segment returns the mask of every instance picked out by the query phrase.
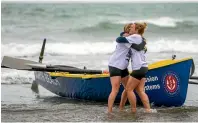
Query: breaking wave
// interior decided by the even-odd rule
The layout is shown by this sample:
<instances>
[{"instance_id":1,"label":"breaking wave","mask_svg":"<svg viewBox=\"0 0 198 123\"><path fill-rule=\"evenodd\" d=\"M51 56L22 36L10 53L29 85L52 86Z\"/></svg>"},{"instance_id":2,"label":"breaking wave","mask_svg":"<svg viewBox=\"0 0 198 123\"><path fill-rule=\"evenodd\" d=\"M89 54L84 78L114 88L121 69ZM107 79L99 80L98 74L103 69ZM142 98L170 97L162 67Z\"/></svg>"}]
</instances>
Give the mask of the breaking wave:
<instances>
[{"instance_id":1,"label":"breaking wave","mask_svg":"<svg viewBox=\"0 0 198 123\"><path fill-rule=\"evenodd\" d=\"M48 43L45 50L45 55L58 56L67 55L69 54L74 55L101 54L108 54L113 52L115 48L115 42L111 42L105 41L107 42L92 42L64 43ZM198 41L196 40L183 41L179 40L172 40L158 39L160 40L152 41L148 42L147 46L148 48L148 52L179 52L194 53L198 53ZM8 44L2 44L1 49L2 47L1 54L3 56L19 56L26 57L31 56L29 57L35 56L39 56L40 51L41 47L41 44L22 44L14 43L10 43Z\"/></svg>"}]
</instances>

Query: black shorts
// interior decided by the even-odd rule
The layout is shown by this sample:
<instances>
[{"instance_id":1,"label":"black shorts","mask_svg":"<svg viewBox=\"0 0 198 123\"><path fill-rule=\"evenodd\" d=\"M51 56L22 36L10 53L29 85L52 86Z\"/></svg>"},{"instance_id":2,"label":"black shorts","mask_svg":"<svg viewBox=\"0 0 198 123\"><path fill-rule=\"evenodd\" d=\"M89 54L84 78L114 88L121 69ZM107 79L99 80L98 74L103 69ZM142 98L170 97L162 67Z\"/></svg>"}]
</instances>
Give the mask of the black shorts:
<instances>
[{"instance_id":1,"label":"black shorts","mask_svg":"<svg viewBox=\"0 0 198 123\"><path fill-rule=\"evenodd\" d=\"M133 70L131 74L129 75L139 80L141 80L141 79L146 77L146 73L148 72L148 67L142 67L138 70Z\"/></svg>"},{"instance_id":2,"label":"black shorts","mask_svg":"<svg viewBox=\"0 0 198 123\"><path fill-rule=\"evenodd\" d=\"M110 77L117 76L121 76L121 78L123 78L129 75L129 72L127 68L123 70L113 67L109 66L109 69Z\"/></svg>"}]
</instances>

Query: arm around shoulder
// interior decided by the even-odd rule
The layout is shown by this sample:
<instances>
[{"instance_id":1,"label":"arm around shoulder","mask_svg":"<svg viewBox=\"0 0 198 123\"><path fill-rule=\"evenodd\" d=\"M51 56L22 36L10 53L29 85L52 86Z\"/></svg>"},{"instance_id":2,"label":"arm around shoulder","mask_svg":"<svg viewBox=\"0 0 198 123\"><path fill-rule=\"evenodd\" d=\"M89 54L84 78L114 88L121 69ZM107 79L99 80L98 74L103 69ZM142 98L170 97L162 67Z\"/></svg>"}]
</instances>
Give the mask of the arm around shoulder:
<instances>
[{"instance_id":1,"label":"arm around shoulder","mask_svg":"<svg viewBox=\"0 0 198 123\"><path fill-rule=\"evenodd\" d=\"M117 43L129 43L127 39L124 37L118 37L116 40Z\"/></svg>"}]
</instances>

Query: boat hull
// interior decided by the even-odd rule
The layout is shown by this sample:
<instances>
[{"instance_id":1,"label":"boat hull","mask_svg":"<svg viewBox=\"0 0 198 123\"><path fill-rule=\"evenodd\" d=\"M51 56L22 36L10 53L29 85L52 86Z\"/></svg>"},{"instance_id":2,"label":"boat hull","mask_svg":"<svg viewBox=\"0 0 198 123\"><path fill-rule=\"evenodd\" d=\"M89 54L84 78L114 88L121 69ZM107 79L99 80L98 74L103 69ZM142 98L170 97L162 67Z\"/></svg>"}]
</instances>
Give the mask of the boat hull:
<instances>
[{"instance_id":1,"label":"boat hull","mask_svg":"<svg viewBox=\"0 0 198 123\"><path fill-rule=\"evenodd\" d=\"M145 91L147 93L151 103L157 106L181 106L185 102L187 91L190 72L190 69L194 60L191 59L181 61L166 65L160 65L165 62L157 63L150 67L148 72L146 75ZM50 73L44 72L40 72L36 71L35 76L36 82L48 90L60 96L71 98L103 102L107 102L109 95L111 91L111 85L109 75L103 76L98 75L94 77L93 76L89 77L85 75L74 76L57 74L53 75ZM122 91L125 88L121 85L117 96L115 101L118 102L120 101ZM138 96L138 100L140 100L139 98Z\"/></svg>"}]
</instances>

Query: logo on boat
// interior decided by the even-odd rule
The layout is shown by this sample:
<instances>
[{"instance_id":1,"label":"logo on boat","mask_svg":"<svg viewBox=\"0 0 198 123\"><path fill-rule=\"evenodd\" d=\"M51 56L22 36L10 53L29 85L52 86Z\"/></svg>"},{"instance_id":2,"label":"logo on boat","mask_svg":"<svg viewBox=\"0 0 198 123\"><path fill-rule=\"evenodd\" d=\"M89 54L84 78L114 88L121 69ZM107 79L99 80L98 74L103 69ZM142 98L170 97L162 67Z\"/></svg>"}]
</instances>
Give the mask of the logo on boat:
<instances>
[{"instance_id":1,"label":"logo on boat","mask_svg":"<svg viewBox=\"0 0 198 123\"><path fill-rule=\"evenodd\" d=\"M179 78L177 74L173 72L169 72L171 71L168 72L164 75L163 80L164 87L167 93L172 96L176 95L179 91Z\"/></svg>"}]
</instances>

